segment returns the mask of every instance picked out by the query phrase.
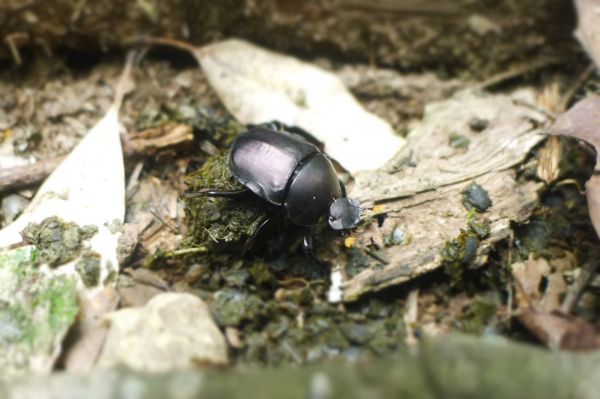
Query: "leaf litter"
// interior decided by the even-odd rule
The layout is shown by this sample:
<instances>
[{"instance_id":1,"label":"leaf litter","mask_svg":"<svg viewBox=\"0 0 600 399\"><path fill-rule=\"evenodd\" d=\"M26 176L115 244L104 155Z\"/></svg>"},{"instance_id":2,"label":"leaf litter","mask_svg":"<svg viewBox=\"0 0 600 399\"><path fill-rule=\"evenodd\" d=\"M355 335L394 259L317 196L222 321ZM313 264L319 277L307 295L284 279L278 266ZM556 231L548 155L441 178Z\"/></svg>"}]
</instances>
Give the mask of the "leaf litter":
<instances>
[{"instance_id":1,"label":"leaf litter","mask_svg":"<svg viewBox=\"0 0 600 399\"><path fill-rule=\"evenodd\" d=\"M403 289L393 295L388 290L377 295L358 298L358 302L339 306L325 303L326 284L314 279L309 271L311 265L288 250L278 261L273 258L281 250L268 235L254 257L242 262L237 254L226 253L198 255L170 258L160 255L151 263L154 271L170 289L192 293L206 300L232 342L232 355L238 362L275 364L312 362L332 356L352 357L357 354L382 354L398 349L409 327L413 336L441 334L453 329L481 332L507 313L503 303L487 292L490 288L458 296L445 284L446 275L434 274L434 286L428 285L429 278L425 276L416 284L420 287L418 301L412 299L405 313ZM146 162L142 167L140 182L144 183L149 176L155 176L182 191L183 177L193 166L204 163L207 157L204 148L211 148L212 155L226 154L227 140L212 140L211 136L218 133L219 119L227 113L218 106L207 112L203 101L193 100L200 94L189 93L189 83L203 74L186 72L178 74L175 85L166 84L162 76L157 79L161 92L148 97L147 107L128 108L125 118L138 132L174 121L192 126L194 137L191 160L177 161L177 152L190 156L180 145L150 156L159 162ZM347 269L356 274L379 258L393 265L395 258L387 256L389 248L396 249L411 245L416 237L405 220L394 220L400 213L387 209L385 204L376 204L372 214L367 214L369 226L354 236L355 242L350 248L321 245L322 251L330 260L342 255L350 258ZM463 235L450 236L446 242L456 241L456 259L467 259L473 256L473 247L461 243L481 242L475 247L475 260L480 259L481 243L485 240L486 212L481 215L471 213L464 208L461 192L469 186L473 179L466 179L460 185L456 198L462 227L467 232ZM156 235L149 234L137 241L133 254L127 262L135 266L173 235L166 235L155 242L158 246L148 245ZM177 218L165 217L166 212L153 213L153 223L163 231L185 232ZM402 176L415 165L412 152L407 150L387 170ZM460 133L465 137L487 132L492 118L481 117L488 125L472 118L464 123L468 130ZM478 177L473 180L490 194L492 209L500 203L486 183ZM461 264L459 276L468 281L471 269ZM526 116L538 123L544 119L531 110ZM161 197L172 198L171 192L151 189ZM333 243L332 237L324 233L322 243ZM492 253L488 261L497 266L497 254ZM214 93L198 91L203 96L214 97ZM475 271L486 279L489 271ZM198 245L185 240L184 248ZM374 264L373 271L382 270L382 265ZM140 285L155 287L142 279ZM417 109L412 117L420 118L420 113ZM294 265L292 269L281 269L288 264ZM526 193L525 198L531 198L534 191ZM443 91L442 98L454 90ZM139 124L145 117L149 124ZM443 144L449 147L447 135ZM189 98L181 97L187 90ZM379 290L382 286L375 284L374 289ZM454 148L458 153L466 149Z\"/></svg>"}]
</instances>

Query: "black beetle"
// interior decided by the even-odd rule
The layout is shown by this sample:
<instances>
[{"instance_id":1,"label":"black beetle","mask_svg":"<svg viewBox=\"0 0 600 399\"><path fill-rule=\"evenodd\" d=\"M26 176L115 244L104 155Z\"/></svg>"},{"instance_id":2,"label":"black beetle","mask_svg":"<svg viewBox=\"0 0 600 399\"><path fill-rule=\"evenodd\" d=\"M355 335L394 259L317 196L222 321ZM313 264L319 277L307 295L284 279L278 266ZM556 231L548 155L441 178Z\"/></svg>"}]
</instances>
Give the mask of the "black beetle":
<instances>
[{"instance_id":1,"label":"black beetle","mask_svg":"<svg viewBox=\"0 0 600 399\"><path fill-rule=\"evenodd\" d=\"M357 201L346 196L345 186L338 178L332 162L318 147L318 141L310 134L299 128L287 128L276 122L270 124L254 126L233 140L229 156L229 168L234 178L246 188L240 190L228 191L208 190L190 194L189 197L207 196L218 197L237 197L250 191L272 204L285 209L292 222L306 228L303 244L304 252L320 264L313 251L312 236L312 226L316 225L322 216L328 215L329 226L335 230L344 230L353 228L360 222L360 208ZM266 219L253 235L252 239L270 219Z\"/></svg>"}]
</instances>

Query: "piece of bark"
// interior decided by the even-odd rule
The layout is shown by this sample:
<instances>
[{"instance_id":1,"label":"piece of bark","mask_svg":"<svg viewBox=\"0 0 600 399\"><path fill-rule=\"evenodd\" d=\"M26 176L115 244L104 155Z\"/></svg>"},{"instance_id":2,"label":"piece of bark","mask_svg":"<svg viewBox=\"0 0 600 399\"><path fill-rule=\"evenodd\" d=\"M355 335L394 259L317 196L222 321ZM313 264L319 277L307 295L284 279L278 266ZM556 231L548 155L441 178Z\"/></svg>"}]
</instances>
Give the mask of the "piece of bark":
<instances>
[{"instance_id":1,"label":"piece of bark","mask_svg":"<svg viewBox=\"0 0 600 399\"><path fill-rule=\"evenodd\" d=\"M123 140L123 145L124 151L127 156L152 156L163 150L174 148L191 143L194 139L191 126L183 124L170 124L165 126L133 134L129 137ZM59 157L46 159L38 161L32 164L5 169L0 169L0 193L7 191L12 191L37 184L41 182L50 175L64 159L64 155Z\"/></svg>"},{"instance_id":2,"label":"piece of bark","mask_svg":"<svg viewBox=\"0 0 600 399\"><path fill-rule=\"evenodd\" d=\"M461 92L448 100L429 105L426 109L423 122L409 134L407 147L382 170L358 174L350 196L358 198L364 207L379 205L376 211L388 215L380 228L376 220L363 217L364 223L361 231L369 230L369 234L357 234L358 248L373 247L375 243L383 241L398 229L406 239L401 243L388 246L379 245L375 248L387 261L387 266L373 260L368 267L345 282L342 287L344 300L354 300L363 294L401 283L438 268L444 264L442 251L447 243L460 235L462 230L468 230L469 213L463 204L462 191L474 180L487 191L493 205L478 218L489 225L490 235L479 243L476 254L467 266L472 267L485 263L488 251L495 242L510 236L510 222L526 220L537 204L537 192L542 184L531 181L517 182L514 167L523 161L531 149L543 139L539 126L545 122L545 116L516 101L517 96L531 96L531 90L513 95L484 95L473 92ZM469 140L468 149L451 147L450 142L452 135L459 135ZM472 131L470 122L476 117L487 121L487 127L481 132Z\"/></svg>"},{"instance_id":3,"label":"piece of bark","mask_svg":"<svg viewBox=\"0 0 600 399\"><path fill-rule=\"evenodd\" d=\"M66 157L62 156L60 157L52 158L41 160L35 163L27 165L14 167L9 169L0 169L0 192L11 191L33 185L39 183L49 176L64 159Z\"/></svg>"}]
</instances>

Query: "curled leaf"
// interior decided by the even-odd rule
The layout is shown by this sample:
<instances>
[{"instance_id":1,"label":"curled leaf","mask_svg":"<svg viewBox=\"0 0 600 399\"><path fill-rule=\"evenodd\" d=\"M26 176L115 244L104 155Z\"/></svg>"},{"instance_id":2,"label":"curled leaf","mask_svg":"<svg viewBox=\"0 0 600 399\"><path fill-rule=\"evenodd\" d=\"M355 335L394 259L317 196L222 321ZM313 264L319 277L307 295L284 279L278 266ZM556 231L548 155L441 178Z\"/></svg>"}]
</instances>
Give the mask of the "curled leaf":
<instances>
[{"instance_id":1,"label":"curled leaf","mask_svg":"<svg viewBox=\"0 0 600 399\"><path fill-rule=\"evenodd\" d=\"M594 146L596 153L596 162L595 169L597 172L600 168L600 96L592 95L580 101L567 111L559 116L549 130L548 134L570 136L584 141ZM588 205L589 214L597 234L600 236L600 179L597 175L593 175L586 183L586 194Z\"/></svg>"}]
</instances>

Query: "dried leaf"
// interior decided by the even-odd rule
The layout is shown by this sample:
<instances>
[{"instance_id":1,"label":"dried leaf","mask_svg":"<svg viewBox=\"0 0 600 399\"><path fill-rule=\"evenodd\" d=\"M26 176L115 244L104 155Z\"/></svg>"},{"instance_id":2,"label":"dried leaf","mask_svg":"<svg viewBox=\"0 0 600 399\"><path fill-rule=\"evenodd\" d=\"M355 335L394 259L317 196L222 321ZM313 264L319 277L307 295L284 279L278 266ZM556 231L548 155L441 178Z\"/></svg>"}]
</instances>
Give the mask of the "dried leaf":
<instances>
[{"instance_id":1,"label":"dried leaf","mask_svg":"<svg viewBox=\"0 0 600 399\"><path fill-rule=\"evenodd\" d=\"M526 310L531 307L541 312L552 312L560 309L561 303L561 299L567 289L561 271L552 272L552 268L546 259L542 258L535 259L532 257L526 261L516 263L511 266L512 274L519 286L517 293L517 305L519 309Z\"/></svg>"},{"instance_id":2,"label":"dried leaf","mask_svg":"<svg viewBox=\"0 0 600 399\"><path fill-rule=\"evenodd\" d=\"M527 261L515 263L511 267L512 273L515 280L518 320L535 336L552 349L577 350L590 350L598 348L597 332L593 325L580 318L566 314L560 311L562 298L566 291L566 285L562 275L565 261L561 260L557 262L560 267L552 267L546 259L542 258L535 259L531 257Z\"/></svg>"},{"instance_id":3,"label":"dried leaf","mask_svg":"<svg viewBox=\"0 0 600 399\"><path fill-rule=\"evenodd\" d=\"M535 259L531 258L526 261L513 264L511 267L512 274L520 288L517 292L517 304L522 307L523 306L528 307L534 303L537 305L541 300L543 293L539 291L539 289L542 278L547 277L550 272L550 266L544 258Z\"/></svg>"},{"instance_id":4,"label":"dried leaf","mask_svg":"<svg viewBox=\"0 0 600 399\"><path fill-rule=\"evenodd\" d=\"M596 166L600 165L600 136L600 102L600 96L592 95L582 100L577 103L567 111L558 116L553 125L549 128L548 133L555 135L564 135L583 140L592 145L597 149L597 153Z\"/></svg>"},{"instance_id":5,"label":"dried leaf","mask_svg":"<svg viewBox=\"0 0 600 399\"><path fill-rule=\"evenodd\" d=\"M149 41L160 42L178 46L192 52L201 66L208 80L227 108L243 124L258 124L276 120L303 128L312 133L325 144L326 152L350 172L379 168L401 149L406 141L396 134L387 122L364 109L336 76L314 65L261 48L243 40L231 39L197 48L181 43L158 39Z\"/></svg>"},{"instance_id":6,"label":"dried leaf","mask_svg":"<svg viewBox=\"0 0 600 399\"><path fill-rule=\"evenodd\" d=\"M595 170L600 170L600 96L592 95L580 101L567 111L559 116L549 130L549 134L570 136L587 142L595 147L596 151L596 161ZM600 236L600 179L597 175L593 175L586 183L586 195L590 217L598 236Z\"/></svg>"}]
</instances>

